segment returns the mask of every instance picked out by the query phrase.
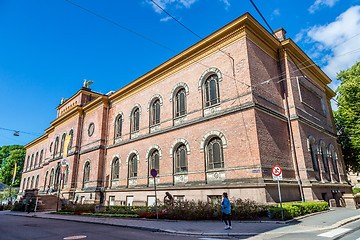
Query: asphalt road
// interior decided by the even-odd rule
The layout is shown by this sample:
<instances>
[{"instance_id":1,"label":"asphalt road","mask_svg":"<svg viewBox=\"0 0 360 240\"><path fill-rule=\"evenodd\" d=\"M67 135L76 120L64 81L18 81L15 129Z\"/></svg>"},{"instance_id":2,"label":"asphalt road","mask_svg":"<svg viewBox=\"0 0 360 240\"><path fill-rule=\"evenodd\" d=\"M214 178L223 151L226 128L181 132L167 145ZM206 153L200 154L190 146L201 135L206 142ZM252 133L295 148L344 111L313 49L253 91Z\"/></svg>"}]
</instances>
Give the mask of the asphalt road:
<instances>
[{"instance_id":1,"label":"asphalt road","mask_svg":"<svg viewBox=\"0 0 360 240\"><path fill-rule=\"evenodd\" d=\"M360 220L352 222L341 227L331 230L314 231L310 232L293 233L289 232L290 233L284 233L264 235L264 234L250 238L252 240L274 239L279 240L305 240L303 239L310 240L326 240L330 239L335 240L360 240Z\"/></svg>"},{"instance_id":2,"label":"asphalt road","mask_svg":"<svg viewBox=\"0 0 360 240\"><path fill-rule=\"evenodd\" d=\"M233 239L240 239L238 238L226 238L200 237L168 234L157 232L153 232L122 227L87 223L83 223L59 220L45 219L5 215L0 215L0 240L30 240L34 239L38 240L47 239L45 240L60 239L73 239L96 240L110 240L114 239L118 240L125 239L138 240L136 239L147 240L161 240L165 239L180 240L188 240L196 239L200 240Z\"/></svg>"}]
</instances>

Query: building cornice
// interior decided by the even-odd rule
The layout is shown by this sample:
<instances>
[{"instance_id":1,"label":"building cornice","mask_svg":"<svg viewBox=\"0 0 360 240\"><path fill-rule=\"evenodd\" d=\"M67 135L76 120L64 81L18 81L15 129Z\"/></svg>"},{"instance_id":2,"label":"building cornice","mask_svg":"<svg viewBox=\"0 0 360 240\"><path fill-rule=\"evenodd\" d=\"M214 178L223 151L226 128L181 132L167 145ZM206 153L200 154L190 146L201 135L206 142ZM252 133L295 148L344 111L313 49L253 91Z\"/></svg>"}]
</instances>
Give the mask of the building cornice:
<instances>
[{"instance_id":1,"label":"building cornice","mask_svg":"<svg viewBox=\"0 0 360 240\"><path fill-rule=\"evenodd\" d=\"M78 106L75 107L59 117L50 123L52 127L54 127L58 126L63 123L69 121L75 117L81 114L81 111L82 107Z\"/></svg>"},{"instance_id":2,"label":"building cornice","mask_svg":"<svg viewBox=\"0 0 360 240\"><path fill-rule=\"evenodd\" d=\"M87 88L82 87L80 90L71 97L63 102L64 103L59 104L57 108L56 106L56 110L58 110L62 107L64 106L78 96L82 93L87 94L94 94L96 96L100 96L101 94L94 92Z\"/></svg>"},{"instance_id":3,"label":"building cornice","mask_svg":"<svg viewBox=\"0 0 360 240\"><path fill-rule=\"evenodd\" d=\"M42 143L47 140L48 136L48 133L45 134L37 138L31 142L24 146L26 150L28 150L37 145L40 143Z\"/></svg>"},{"instance_id":4,"label":"building cornice","mask_svg":"<svg viewBox=\"0 0 360 240\"><path fill-rule=\"evenodd\" d=\"M88 113L95 109L95 108L103 105L107 106L108 104L108 96L104 95L102 95L100 96L86 105L82 108L84 112L84 113Z\"/></svg>"},{"instance_id":5,"label":"building cornice","mask_svg":"<svg viewBox=\"0 0 360 240\"><path fill-rule=\"evenodd\" d=\"M289 54L291 54L292 58L302 71L307 75L320 86L323 88L327 87L327 85L331 83L331 79L320 69L318 65L316 65L298 45L290 39L287 39L281 42L281 43ZM334 94L330 88L328 88L327 92L332 95ZM292 62L294 62L289 58L286 59Z\"/></svg>"}]
</instances>

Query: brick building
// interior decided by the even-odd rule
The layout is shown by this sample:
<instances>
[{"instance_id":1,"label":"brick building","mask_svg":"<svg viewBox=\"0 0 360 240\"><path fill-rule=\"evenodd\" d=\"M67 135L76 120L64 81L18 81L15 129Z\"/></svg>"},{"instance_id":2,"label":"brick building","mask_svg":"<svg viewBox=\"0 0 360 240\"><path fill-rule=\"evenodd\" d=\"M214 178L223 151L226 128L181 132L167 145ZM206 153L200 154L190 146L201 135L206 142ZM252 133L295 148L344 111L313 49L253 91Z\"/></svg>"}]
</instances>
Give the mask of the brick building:
<instances>
[{"instance_id":1,"label":"brick building","mask_svg":"<svg viewBox=\"0 0 360 240\"><path fill-rule=\"evenodd\" d=\"M346 175L340 147L337 143L330 101L336 94L327 86L331 81L319 67L290 39L285 39L285 32L281 27L273 36L250 15L246 13L240 17L114 93L100 94L85 86L57 107L57 117L45 131L44 135L26 145L27 152L20 190L37 188L41 194L60 188L63 197L85 203L99 203L101 194L108 205L151 205L154 201L153 179L149 173L152 168L159 170L156 179L159 199L168 191L178 199L190 199L211 200L221 197L222 192L227 191L231 197L252 199L262 203L278 202L277 184L272 179L271 169L275 164L283 168L282 197L284 201L335 199L339 203L353 204L350 185L346 181ZM64 181L59 181L60 164L66 134L71 136Z\"/></svg>"}]
</instances>

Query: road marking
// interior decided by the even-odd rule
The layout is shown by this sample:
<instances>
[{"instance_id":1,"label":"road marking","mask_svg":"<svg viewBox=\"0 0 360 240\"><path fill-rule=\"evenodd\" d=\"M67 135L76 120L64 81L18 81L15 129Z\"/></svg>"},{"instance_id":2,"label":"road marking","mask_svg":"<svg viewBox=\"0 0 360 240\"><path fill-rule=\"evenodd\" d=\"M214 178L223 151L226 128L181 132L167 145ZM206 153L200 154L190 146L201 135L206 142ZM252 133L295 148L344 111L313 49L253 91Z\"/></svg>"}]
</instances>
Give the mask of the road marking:
<instances>
[{"instance_id":1,"label":"road marking","mask_svg":"<svg viewBox=\"0 0 360 240\"><path fill-rule=\"evenodd\" d=\"M65 240L70 240L79 239L83 239L87 237L88 236L82 235L78 235L80 236L71 236L63 238Z\"/></svg>"},{"instance_id":2,"label":"road marking","mask_svg":"<svg viewBox=\"0 0 360 240\"><path fill-rule=\"evenodd\" d=\"M223 240L225 239L215 238L199 238L199 240Z\"/></svg>"},{"instance_id":3,"label":"road marking","mask_svg":"<svg viewBox=\"0 0 360 240\"><path fill-rule=\"evenodd\" d=\"M353 229L345 228L338 228L336 229L335 229L331 231L326 232L318 235L318 236L331 238L344 233L349 231Z\"/></svg>"}]
</instances>

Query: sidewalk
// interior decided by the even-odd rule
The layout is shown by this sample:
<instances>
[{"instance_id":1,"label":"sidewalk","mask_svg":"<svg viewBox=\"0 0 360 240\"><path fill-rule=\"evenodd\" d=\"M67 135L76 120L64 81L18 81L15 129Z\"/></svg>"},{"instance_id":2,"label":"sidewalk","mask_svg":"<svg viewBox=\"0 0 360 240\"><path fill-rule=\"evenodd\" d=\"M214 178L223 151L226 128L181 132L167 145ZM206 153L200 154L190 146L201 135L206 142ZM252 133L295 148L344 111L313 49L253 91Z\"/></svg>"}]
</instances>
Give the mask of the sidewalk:
<instances>
[{"instance_id":1,"label":"sidewalk","mask_svg":"<svg viewBox=\"0 0 360 240\"><path fill-rule=\"evenodd\" d=\"M360 219L360 210L338 208L327 212L297 219L287 224L272 222L247 222L232 221L233 230L224 230L224 224L219 221L182 221L162 220L121 218L109 217L102 217L75 215L68 215L52 214L49 212L30 213L5 211L4 214L11 215L29 217L35 217L49 219L57 219L61 220L110 225L133 228L151 231L156 231L179 234L210 236L253 236L264 233L269 234L291 233L302 232L308 232L322 230L328 230L336 228L353 221Z\"/></svg>"}]
</instances>

